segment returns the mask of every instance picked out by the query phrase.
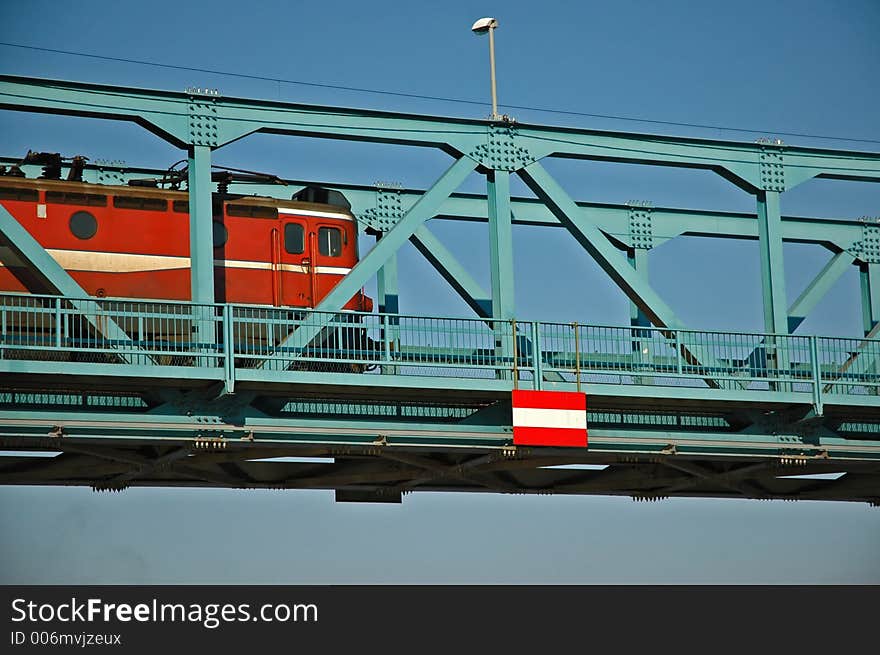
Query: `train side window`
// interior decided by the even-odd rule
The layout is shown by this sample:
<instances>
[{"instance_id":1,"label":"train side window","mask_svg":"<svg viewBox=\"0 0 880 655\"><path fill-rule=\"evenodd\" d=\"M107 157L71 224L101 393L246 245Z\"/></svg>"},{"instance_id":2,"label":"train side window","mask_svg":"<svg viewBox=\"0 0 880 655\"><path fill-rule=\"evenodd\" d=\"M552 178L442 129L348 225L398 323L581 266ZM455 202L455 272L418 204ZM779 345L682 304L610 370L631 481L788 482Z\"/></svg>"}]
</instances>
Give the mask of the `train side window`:
<instances>
[{"instance_id":1,"label":"train side window","mask_svg":"<svg viewBox=\"0 0 880 655\"><path fill-rule=\"evenodd\" d=\"M153 211L167 211L167 202L165 199L148 197L141 197L121 195L113 197L113 206L117 208L133 209Z\"/></svg>"},{"instance_id":2,"label":"train side window","mask_svg":"<svg viewBox=\"0 0 880 655\"><path fill-rule=\"evenodd\" d=\"M278 219L278 211L276 207L272 207L257 205L252 205L226 204L226 214L229 216L259 218Z\"/></svg>"},{"instance_id":3,"label":"train side window","mask_svg":"<svg viewBox=\"0 0 880 655\"><path fill-rule=\"evenodd\" d=\"M106 206L108 198L104 195L55 191L46 191L46 203L82 205L89 206Z\"/></svg>"},{"instance_id":4,"label":"train side window","mask_svg":"<svg viewBox=\"0 0 880 655\"><path fill-rule=\"evenodd\" d=\"M325 227L320 227L318 232L319 252L322 255L332 257L339 257L342 253L342 233L339 228Z\"/></svg>"},{"instance_id":5,"label":"train side window","mask_svg":"<svg viewBox=\"0 0 880 655\"><path fill-rule=\"evenodd\" d=\"M189 213L189 204L188 200L175 200L172 205L173 211L179 213Z\"/></svg>"},{"instance_id":6,"label":"train side window","mask_svg":"<svg viewBox=\"0 0 880 655\"><path fill-rule=\"evenodd\" d=\"M0 200L13 200L34 202L38 202L38 193L36 190L23 188L9 187L0 187Z\"/></svg>"},{"instance_id":7,"label":"train side window","mask_svg":"<svg viewBox=\"0 0 880 655\"><path fill-rule=\"evenodd\" d=\"M302 225L298 223L286 223L284 230L284 243L285 251L289 254L302 254L304 251L304 229Z\"/></svg>"}]
</instances>

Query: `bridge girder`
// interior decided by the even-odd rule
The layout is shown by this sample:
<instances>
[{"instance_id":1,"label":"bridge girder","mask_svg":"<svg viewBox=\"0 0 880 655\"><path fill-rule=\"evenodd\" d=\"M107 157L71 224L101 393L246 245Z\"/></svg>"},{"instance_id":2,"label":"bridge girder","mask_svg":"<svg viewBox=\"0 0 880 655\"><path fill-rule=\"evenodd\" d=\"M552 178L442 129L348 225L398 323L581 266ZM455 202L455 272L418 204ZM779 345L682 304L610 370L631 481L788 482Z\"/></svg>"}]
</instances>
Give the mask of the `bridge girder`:
<instances>
[{"instance_id":1,"label":"bridge girder","mask_svg":"<svg viewBox=\"0 0 880 655\"><path fill-rule=\"evenodd\" d=\"M340 500L398 499L407 490L625 494L646 499L672 495L837 499L875 502L878 410L877 342L869 338L840 343L788 336L851 264L859 265L866 336L876 331L880 264L872 246L876 228L857 221L782 216L779 195L814 177L880 182L880 154L589 130L301 105L0 75L0 108L135 122L188 153L193 299L203 304L191 311L200 352L181 351L185 366L154 358L145 344L104 316L100 360L60 360L40 356L81 353L82 345L68 343L59 326L71 315L113 314L106 305L86 306L75 289L4 215L3 237L37 269L43 259L64 298L54 299L54 344L0 344L0 364L12 408L0 412L0 439L8 447L58 448L63 454L42 463L7 455L0 470L0 483L90 484L100 489L136 485L303 487L336 489ZM321 304L309 323L291 332L259 364L239 367L229 334L234 308L219 305L204 313L213 300L210 173L214 150L256 132L436 148L455 161L429 190L379 189L330 184L350 196L355 213L382 238ZM422 353L385 350L382 376L290 369L289 352L308 361L310 343L329 326L347 299L374 275L379 275L385 336L396 309L396 251L412 241L488 327L494 346L469 353L444 352L438 368L462 362L492 372L488 379L406 375ZM637 307L632 328L618 336L627 352L583 350L576 329L573 348L547 348L546 343L566 340L557 329L515 322L512 225L565 226ZM647 281L647 252L675 235L756 239L760 246L766 334L717 337L689 331ZM756 198L755 215L575 202L538 162L551 157L699 169L714 172ZM585 388L592 403L591 444L587 453L512 451L505 402L522 379L538 389ZM426 227L427 220L485 220L489 225L490 293L486 293ZM283 413L290 393L307 392L314 398L340 394L351 409L361 400L400 408L397 423L351 413L336 421ZM832 259L790 307L786 298L782 242L818 243L832 252ZM308 470L252 460L251 451L302 452L328 450L342 461ZM20 394L54 394L71 389L85 398L83 407L30 410ZM122 182L145 171L102 164L86 168L86 180ZM421 420L435 395L444 401L472 399L443 422ZM814 472L844 473L838 481L807 482L777 474L794 462ZM487 177L486 196L457 193L457 188L473 170ZM546 468L539 463L554 457L567 464L601 463L609 467L599 473ZM522 176L540 200L511 198L509 174ZM98 398L137 398L139 412L107 411ZM224 327L222 342L210 353L203 350L217 326ZM334 365L374 365L344 354ZM395 196L394 210L382 209L381 194ZM684 388L656 381L664 376L692 385ZM694 413L713 413L704 431ZM249 190L276 196L277 189L256 185ZM46 302L38 298L30 309L39 314ZM219 445L229 459L217 461Z\"/></svg>"}]
</instances>

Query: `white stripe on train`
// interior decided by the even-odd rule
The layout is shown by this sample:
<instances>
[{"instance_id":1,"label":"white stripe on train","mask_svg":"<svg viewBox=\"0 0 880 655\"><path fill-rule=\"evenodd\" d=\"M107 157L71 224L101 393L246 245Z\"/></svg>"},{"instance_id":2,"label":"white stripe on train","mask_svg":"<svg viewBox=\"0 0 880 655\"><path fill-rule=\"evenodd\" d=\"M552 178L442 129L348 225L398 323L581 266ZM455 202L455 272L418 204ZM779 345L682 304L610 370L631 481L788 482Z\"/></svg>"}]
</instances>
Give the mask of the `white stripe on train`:
<instances>
[{"instance_id":1,"label":"white stripe on train","mask_svg":"<svg viewBox=\"0 0 880 655\"><path fill-rule=\"evenodd\" d=\"M307 216L338 219L351 221L355 221L356 219L349 215L336 213L307 210L294 209L278 208L279 215L290 216Z\"/></svg>"},{"instance_id":2,"label":"white stripe on train","mask_svg":"<svg viewBox=\"0 0 880 655\"><path fill-rule=\"evenodd\" d=\"M66 270L109 273L150 272L168 270L188 269L190 265L190 257L119 253L48 249L48 254ZM272 270L272 263L243 260L226 260L214 259L214 265L229 268ZM26 266L24 262L8 247L0 247L0 268L11 266ZM319 266L315 269L318 274L346 275L352 268L344 267ZM286 272L307 273L308 267L296 264L281 264L279 269Z\"/></svg>"}]
</instances>

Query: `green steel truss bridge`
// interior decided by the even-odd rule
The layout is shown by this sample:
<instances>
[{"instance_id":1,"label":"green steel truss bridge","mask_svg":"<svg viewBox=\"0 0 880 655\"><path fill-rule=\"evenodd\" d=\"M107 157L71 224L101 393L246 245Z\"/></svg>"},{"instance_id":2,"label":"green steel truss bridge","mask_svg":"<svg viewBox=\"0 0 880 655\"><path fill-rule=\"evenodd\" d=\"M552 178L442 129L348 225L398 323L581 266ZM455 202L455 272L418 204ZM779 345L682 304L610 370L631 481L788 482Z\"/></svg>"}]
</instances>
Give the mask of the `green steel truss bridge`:
<instances>
[{"instance_id":1,"label":"green steel truss bridge","mask_svg":"<svg viewBox=\"0 0 880 655\"><path fill-rule=\"evenodd\" d=\"M626 495L642 501L677 496L880 502L880 224L865 219L782 216L779 199L785 191L816 177L880 183L880 154L796 147L769 140L745 143L458 119L230 98L196 88L179 93L0 75L0 109L132 121L187 152L193 302L183 303L90 297L5 209L0 208L1 252L26 262L34 278L32 294L0 294L0 484L81 485L108 491L134 486L333 489L339 501L398 502L409 491L443 491ZM439 149L450 156L450 164L429 190L320 183L343 192L375 245L314 310L214 303L210 158L214 149L258 132ZM651 286L646 263L651 248L679 235L759 241L765 326L763 333L689 330ZM603 326L518 320L514 304L513 224L566 230L612 279L632 304L630 326ZM581 202L570 197L540 162L551 157L711 170L755 198L755 214ZM588 448L514 447L510 391L515 389L578 390L587 393ZM406 316L398 312L397 250L411 242L475 313L473 318ZM864 333L852 339L798 334L799 325L850 265L859 271ZM477 221L488 225L491 289L483 289L431 231L432 222ZM792 303L785 288L783 242L818 244L829 250L828 264ZM116 184L163 172L99 161L86 166L84 180ZM360 315L340 308L376 275L379 312ZM284 197L313 182L289 180L287 186L246 184L241 192ZM486 195L458 193L458 187L474 170L487 180ZM521 178L537 199L511 197L511 175Z\"/></svg>"}]
</instances>

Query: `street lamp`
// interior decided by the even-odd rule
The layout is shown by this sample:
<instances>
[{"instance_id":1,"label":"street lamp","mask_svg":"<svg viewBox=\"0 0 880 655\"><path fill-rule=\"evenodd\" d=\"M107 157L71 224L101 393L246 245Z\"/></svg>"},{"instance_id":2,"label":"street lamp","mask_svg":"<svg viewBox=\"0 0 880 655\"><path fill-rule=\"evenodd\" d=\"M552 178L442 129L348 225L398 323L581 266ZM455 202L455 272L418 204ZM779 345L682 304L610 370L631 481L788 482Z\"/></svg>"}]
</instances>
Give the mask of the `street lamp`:
<instances>
[{"instance_id":1,"label":"street lamp","mask_svg":"<svg viewBox=\"0 0 880 655\"><path fill-rule=\"evenodd\" d=\"M492 120L501 120L497 110L496 76L495 69L494 40L494 31L498 26L498 21L494 18L487 17L477 20L470 29L477 34L484 34L488 32L489 38L490 60L491 85L492 103Z\"/></svg>"}]
</instances>

